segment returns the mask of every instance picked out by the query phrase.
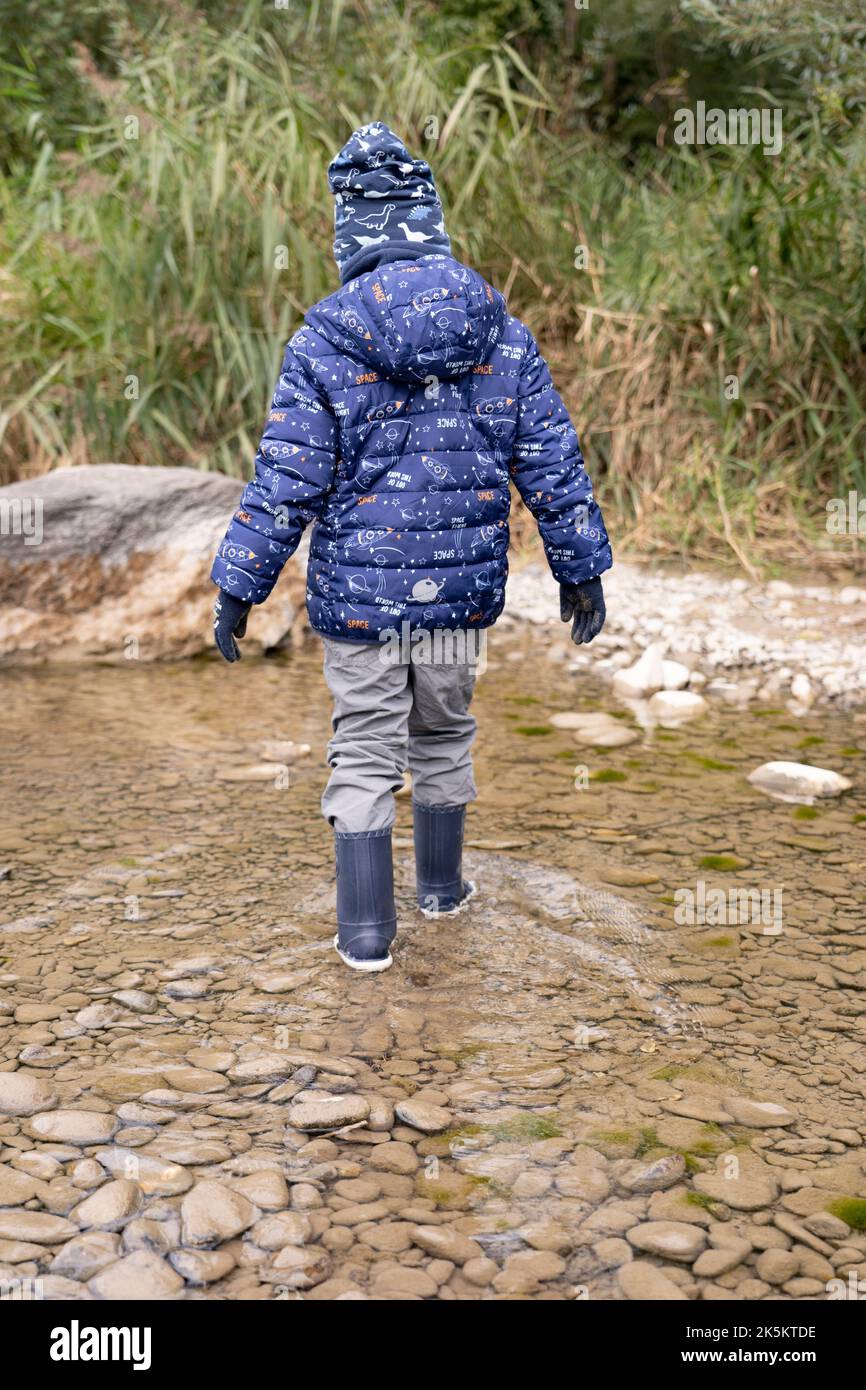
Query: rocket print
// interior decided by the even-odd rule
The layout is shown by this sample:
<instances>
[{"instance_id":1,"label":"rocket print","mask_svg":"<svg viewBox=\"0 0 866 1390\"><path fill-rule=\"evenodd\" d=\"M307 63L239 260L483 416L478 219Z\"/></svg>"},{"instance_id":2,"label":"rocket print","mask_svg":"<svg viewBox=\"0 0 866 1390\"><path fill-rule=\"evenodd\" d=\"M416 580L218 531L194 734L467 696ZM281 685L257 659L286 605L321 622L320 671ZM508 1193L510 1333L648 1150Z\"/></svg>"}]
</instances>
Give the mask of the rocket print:
<instances>
[{"instance_id":1,"label":"rocket print","mask_svg":"<svg viewBox=\"0 0 866 1390\"><path fill-rule=\"evenodd\" d=\"M212 577L223 590L255 604L266 600L307 525L311 526L306 604L312 626L328 636L370 641L408 621L412 628L484 628L495 622L505 604L511 480L537 522L552 572L560 583L579 584L611 567L610 545L572 423L533 337L482 275L452 258L441 206L429 164L410 155L402 141L380 121L356 130L328 168L335 215L334 253L343 287L312 307L288 344L255 462L255 476L245 489L214 561Z\"/></svg>"},{"instance_id":2,"label":"rocket print","mask_svg":"<svg viewBox=\"0 0 866 1390\"><path fill-rule=\"evenodd\" d=\"M246 489L215 561L213 576L225 590L256 603L266 598L306 525L312 521L307 602L312 625L329 636L369 640L407 620L412 627L486 627L495 621L504 605L508 547L509 475L539 524L550 566L559 582L579 583L610 567L610 547L572 423L532 337L481 275L442 253L380 265L314 306L288 346L256 461L256 476Z\"/></svg>"}]
</instances>

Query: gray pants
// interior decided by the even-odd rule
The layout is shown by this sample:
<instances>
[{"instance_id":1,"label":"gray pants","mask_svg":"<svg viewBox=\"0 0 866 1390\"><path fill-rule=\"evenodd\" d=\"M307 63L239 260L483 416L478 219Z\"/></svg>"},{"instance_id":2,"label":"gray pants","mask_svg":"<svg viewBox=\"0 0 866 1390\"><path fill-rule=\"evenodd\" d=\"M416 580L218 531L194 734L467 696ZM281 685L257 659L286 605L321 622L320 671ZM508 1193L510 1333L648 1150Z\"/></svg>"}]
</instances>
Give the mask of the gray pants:
<instances>
[{"instance_id":1,"label":"gray pants","mask_svg":"<svg viewBox=\"0 0 866 1390\"><path fill-rule=\"evenodd\" d=\"M462 805L476 797L471 755L477 723L469 713L476 671L475 664L423 664L415 660L388 661L381 643L341 641L323 637L325 678L334 700L333 736L328 745L328 762L333 770L322 799L322 813L338 833L358 833L390 828L395 820L394 792L401 787L407 765L412 772L414 800L431 805Z\"/></svg>"}]
</instances>

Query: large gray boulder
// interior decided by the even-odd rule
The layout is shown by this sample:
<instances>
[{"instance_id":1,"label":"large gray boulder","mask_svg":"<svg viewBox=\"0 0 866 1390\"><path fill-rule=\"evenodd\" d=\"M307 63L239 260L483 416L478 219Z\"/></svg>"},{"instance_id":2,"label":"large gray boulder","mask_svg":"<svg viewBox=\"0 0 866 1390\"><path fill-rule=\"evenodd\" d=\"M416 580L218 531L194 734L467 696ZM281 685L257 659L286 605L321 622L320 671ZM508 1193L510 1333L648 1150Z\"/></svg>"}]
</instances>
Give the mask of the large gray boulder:
<instances>
[{"instance_id":1,"label":"large gray boulder","mask_svg":"<svg viewBox=\"0 0 866 1390\"><path fill-rule=\"evenodd\" d=\"M212 611L216 590L208 577L215 549L238 502L242 486L237 480L192 469L109 465L63 469L0 489L0 660L4 664L96 658L105 661L173 659L193 655L212 648ZM269 602L251 613L245 651L277 647L303 619L304 588L303 562L296 556L289 562Z\"/></svg>"}]
</instances>

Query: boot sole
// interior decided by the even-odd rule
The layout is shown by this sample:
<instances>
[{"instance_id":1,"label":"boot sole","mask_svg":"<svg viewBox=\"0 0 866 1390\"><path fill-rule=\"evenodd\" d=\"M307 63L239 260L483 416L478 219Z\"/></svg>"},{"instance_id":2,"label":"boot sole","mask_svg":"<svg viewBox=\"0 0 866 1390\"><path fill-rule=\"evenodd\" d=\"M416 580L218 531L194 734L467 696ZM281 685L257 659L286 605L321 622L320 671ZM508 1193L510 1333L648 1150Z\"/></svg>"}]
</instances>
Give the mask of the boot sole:
<instances>
[{"instance_id":1,"label":"boot sole","mask_svg":"<svg viewBox=\"0 0 866 1390\"><path fill-rule=\"evenodd\" d=\"M393 959L390 953L384 958L371 960L358 960L347 955L340 948L338 942L340 938L336 934L333 941L334 948L345 965L354 970L365 973L379 973L393 966Z\"/></svg>"},{"instance_id":2,"label":"boot sole","mask_svg":"<svg viewBox=\"0 0 866 1390\"><path fill-rule=\"evenodd\" d=\"M472 880L467 880L468 891L459 904L452 908L441 911L435 909L419 908L420 912L428 919L433 919L458 916L466 908L477 893L477 886Z\"/></svg>"}]
</instances>

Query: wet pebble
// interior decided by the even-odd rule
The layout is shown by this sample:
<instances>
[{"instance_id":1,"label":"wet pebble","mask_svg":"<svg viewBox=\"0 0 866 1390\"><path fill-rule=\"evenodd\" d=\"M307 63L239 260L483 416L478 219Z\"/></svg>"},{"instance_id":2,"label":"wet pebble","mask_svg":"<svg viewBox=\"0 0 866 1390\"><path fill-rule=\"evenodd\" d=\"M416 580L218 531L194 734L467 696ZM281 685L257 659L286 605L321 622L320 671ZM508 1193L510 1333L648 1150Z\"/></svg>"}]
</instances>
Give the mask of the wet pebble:
<instances>
[{"instance_id":1,"label":"wet pebble","mask_svg":"<svg viewBox=\"0 0 866 1390\"><path fill-rule=\"evenodd\" d=\"M102 1144L110 1140L118 1128L118 1122L114 1115L83 1110L59 1109L36 1115L24 1124L25 1132L35 1139L53 1143L70 1144L85 1146Z\"/></svg>"},{"instance_id":2,"label":"wet pebble","mask_svg":"<svg viewBox=\"0 0 866 1390\"><path fill-rule=\"evenodd\" d=\"M633 1246L647 1253L679 1262L692 1263L706 1246L706 1237L698 1227L674 1221L649 1221L632 1227L626 1233L626 1237Z\"/></svg>"},{"instance_id":3,"label":"wet pebble","mask_svg":"<svg viewBox=\"0 0 866 1390\"><path fill-rule=\"evenodd\" d=\"M369 1102L359 1094L331 1095L324 1094L305 1100L296 1100L290 1105L287 1115L287 1122L295 1128L308 1132L329 1131L351 1124L366 1120L370 1109Z\"/></svg>"},{"instance_id":4,"label":"wet pebble","mask_svg":"<svg viewBox=\"0 0 866 1390\"><path fill-rule=\"evenodd\" d=\"M253 1224L257 1215L256 1208L248 1199L221 1183L207 1180L197 1183L184 1197L181 1204L182 1236L184 1244L192 1247L212 1245L240 1234Z\"/></svg>"},{"instance_id":5,"label":"wet pebble","mask_svg":"<svg viewBox=\"0 0 866 1390\"><path fill-rule=\"evenodd\" d=\"M28 1117L50 1109L56 1105L58 1100L58 1093L46 1080L21 1071L0 1072L0 1115L8 1115Z\"/></svg>"},{"instance_id":6,"label":"wet pebble","mask_svg":"<svg viewBox=\"0 0 866 1390\"><path fill-rule=\"evenodd\" d=\"M184 1285L183 1277L174 1270L168 1262L152 1252L139 1249L110 1265L100 1273L91 1278L87 1287L96 1298L107 1300L132 1301L170 1298L180 1293Z\"/></svg>"}]
</instances>

